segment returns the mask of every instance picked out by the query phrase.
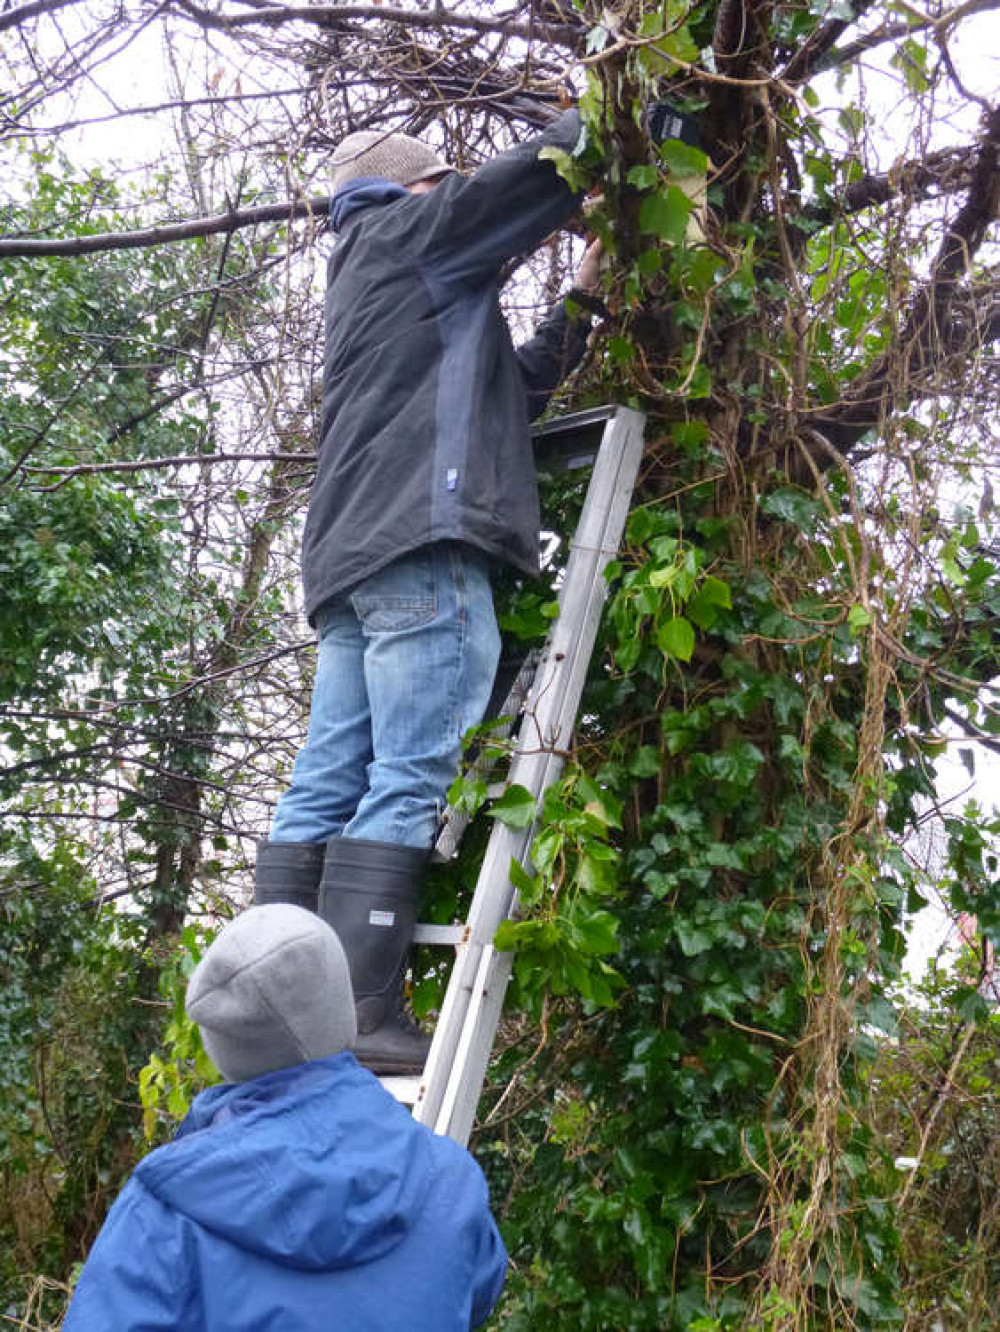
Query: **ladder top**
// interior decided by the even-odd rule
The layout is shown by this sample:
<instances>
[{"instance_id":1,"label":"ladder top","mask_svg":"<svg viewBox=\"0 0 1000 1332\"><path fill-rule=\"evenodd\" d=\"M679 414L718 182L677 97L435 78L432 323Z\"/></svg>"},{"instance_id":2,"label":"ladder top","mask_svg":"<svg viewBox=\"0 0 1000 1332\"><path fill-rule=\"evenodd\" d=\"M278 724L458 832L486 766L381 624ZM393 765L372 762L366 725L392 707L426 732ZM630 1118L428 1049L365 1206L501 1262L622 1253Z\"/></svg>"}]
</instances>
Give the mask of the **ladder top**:
<instances>
[{"instance_id":1,"label":"ladder top","mask_svg":"<svg viewBox=\"0 0 1000 1332\"><path fill-rule=\"evenodd\" d=\"M641 429L642 417L619 404L606 404L601 406L555 418L532 428L532 437L537 465L542 469L573 470L589 466L595 461L604 437L604 430L610 420L619 414L635 417Z\"/></svg>"}]
</instances>

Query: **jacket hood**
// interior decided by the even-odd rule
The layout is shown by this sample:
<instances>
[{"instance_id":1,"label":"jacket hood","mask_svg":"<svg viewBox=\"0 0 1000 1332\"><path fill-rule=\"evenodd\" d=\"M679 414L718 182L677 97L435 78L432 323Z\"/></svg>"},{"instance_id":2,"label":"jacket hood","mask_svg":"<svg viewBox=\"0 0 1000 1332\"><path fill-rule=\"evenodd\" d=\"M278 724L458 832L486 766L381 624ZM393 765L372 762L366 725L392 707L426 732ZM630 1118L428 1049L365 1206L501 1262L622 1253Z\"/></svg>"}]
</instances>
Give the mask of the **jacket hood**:
<instances>
[{"instance_id":1,"label":"jacket hood","mask_svg":"<svg viewBox=\"0 0 1000 1332\"><path fill-rule=\"evenodd\" d=\"M431 1183L434 1164L431 1139L350 1054L344 1053L268 1074L250 1082L214 1087L199 1095L173 1143L150 1154L137 1166L136 1179L171 1209L243 1249L289 1267L317 1271L355 1266L381 1256L398 1246L416 1222Z\"/></svg>"},{"instance_id":2,"label":"jacket hood","mask_svg":"<svg viewBox=\"0 0 1000 1332\"><path fill-rule=\"evenodd\" d=\"M351 181L333 195L330 205L331 224L334 231L339 231L350 216L361 209L394 201L398 199L411 197L408 190L399 184L380 177L360 177Z\"/></svg>"}]
</instances>

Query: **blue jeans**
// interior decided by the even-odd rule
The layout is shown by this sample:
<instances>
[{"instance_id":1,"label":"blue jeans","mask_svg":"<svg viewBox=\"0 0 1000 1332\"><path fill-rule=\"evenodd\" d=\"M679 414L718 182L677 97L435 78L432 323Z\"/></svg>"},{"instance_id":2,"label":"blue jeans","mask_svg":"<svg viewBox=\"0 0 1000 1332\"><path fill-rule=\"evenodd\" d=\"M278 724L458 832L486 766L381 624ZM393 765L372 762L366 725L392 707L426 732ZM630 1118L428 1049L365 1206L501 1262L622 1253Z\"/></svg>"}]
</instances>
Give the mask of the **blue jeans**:
<instances>
[{"instance_id":1,"label":"blue jeans","mask_svg":"<svg viewBox=\"0 0 1000 1332\"><path fill-rule=\"evenodd\" d=\"M471 548L449 541L422 548L390 564L325 604L318 617L319 651L306 743L295 760L290 785L278 802L270 834L271 842L320 842L336 835L431 848L447 790L458 770L463 732L481 720L492 688L500 647L486 560Z\"/></svg>"}]
</instances>

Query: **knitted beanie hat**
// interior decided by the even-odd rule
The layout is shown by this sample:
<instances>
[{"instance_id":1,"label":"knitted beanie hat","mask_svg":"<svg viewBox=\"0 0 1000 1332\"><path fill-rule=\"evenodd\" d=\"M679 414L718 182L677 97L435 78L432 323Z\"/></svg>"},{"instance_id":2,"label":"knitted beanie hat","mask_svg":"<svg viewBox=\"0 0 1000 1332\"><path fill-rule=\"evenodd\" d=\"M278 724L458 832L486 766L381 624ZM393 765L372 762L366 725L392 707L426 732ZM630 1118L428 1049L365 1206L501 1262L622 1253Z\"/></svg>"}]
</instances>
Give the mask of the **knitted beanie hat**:
<instances>
[{"instance_id":1,"label":"knitted beanie hat","mask_svg":"<svg viewBox=\"0 0 1000 1332\"><path fill-rule=\"evenodd\" d=\"M186 992L186 1013L199 1026L206 1052L228 1082L246 1081L273 1070L335 1054L352 1045L356 1037L355 1008L346 953L333 929L316 915L292 904L269 904L248 909L224 927L191 975Z\"/></svg>"},{"instance_id":2,"label":"knitted beanie hat","mask_svg":"<svg viewBox=\"0 0 1000 1332\"><path fill-rule=\"evenodd\" d=\"M347 136L338 146L332 156L333 173L331 189L334 193L350 181L362 177L379 177L407 186L450 172L452 168L435 151L419 140L406 134L381 131L358 131Z\"/></svg>"}]
</instances>

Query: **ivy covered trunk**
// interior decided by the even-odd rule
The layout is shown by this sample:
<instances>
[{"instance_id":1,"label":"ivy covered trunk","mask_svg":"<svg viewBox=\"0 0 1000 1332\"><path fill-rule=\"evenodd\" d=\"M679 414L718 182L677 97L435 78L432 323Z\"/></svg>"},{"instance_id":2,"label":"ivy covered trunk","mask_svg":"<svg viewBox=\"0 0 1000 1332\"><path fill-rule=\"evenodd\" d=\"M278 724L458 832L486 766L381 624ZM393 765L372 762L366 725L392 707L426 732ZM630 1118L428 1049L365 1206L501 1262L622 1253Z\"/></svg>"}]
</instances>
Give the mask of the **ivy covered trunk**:
<instances>
[{"instance_id":1,"label":"ivy covered trunk","mask_svg":"<svg viewBox=\"0 0 1000 1332\"><path fill-rule=\"evenodd\" d=\"M519 1278L523 1308L510 1326L660 1328L874 1326L896 1321L892 1166L870 1132L867 1100L875 1034L893 1025L885 988L899 975L903 886L889 866L885 821L892 800L882 735L892 673L873 624L877 612L856 579L859 543L841 485L810 493L772 471L757 483L732 472L702 416L651 440L675 458L670 496L655 465L631 518L600 657L592 674L577 759L622 811L618 883L584 873L562 887L568 933L581 895L594 890L619 921L617 968L625 984L613 1009L550 1007L544 1047L520 1074L513 1055L501 1063L505 1154L531 1156L530 1183L514 1190L506 1220L532 1262ZM527 934L516 972L526 987L539 964ZM540 1068L556 1100L552 1111L535 1101ZM895 768L893 785L912 792L909 772Z\"/></svg>"},{"instance_id":2,"label":"ivy covered trunk","mask_svg":"<svg viewBox=\"0 0 1000 1332\"><path fill-rule=\"evenodd\" d=\"M876 234L838 221L830 192L841 167L821 146L818 122L780 95L751 96L722 82L677 100L700 119L706 153L671 139L643 166L627 154L617 177L632 189L606 195L589 220L618 256L604 287L608 353L594 396L624 396L649 412L647 460L613 587L602 652L593 665L576 753L592 816L615 806L613 841L622 851L616 884L578 858L567 867L537 838L558 909L545 902L545 949L529 925L511 930L522 997L531 1000L557 952L552 927L563 929L558 987L587 995L583 1010L551 999L540 1011L544 1031L513 1046L498 1068L494 1132L488 1110L480 1143L501 1176L517 1161L505 1217L519 1266L505 1328L751 1329L779 1332L920 1325L905 1306L896 1202L905 1180L874 1124L877 1058L896 1039L905 913L920 901L904 838L915 835L928 793L941 713L954 690L993 733L997 716L976 692L996 658L998 594L985 529L968 516L943 579L928 578L923 553L942 533L925 466L955 423L924 413L925 387L912 365L917 309L952 299L960 221L940 245L927 286L916 294L891 242L873 267L868 250ZM588 140L562 168L572 179L618 152L635 154L635 114L656 94L648 51L608 57L593 88ZM617 918L617 1002L607 1010L592 980L594 950L577 925L585 897ZM968 885L979 912L996 920L995 856L979 841ZM988 218L996 215L997 157L990 120L980 160ZM697 204L707 177L712 204L707 239ZM987 1328L981 1301L971 1301L972 1326ZM953 667L937 670L950 632ZM979 235L976 202L962 219Z\"/></svg>"}]
</instances>

